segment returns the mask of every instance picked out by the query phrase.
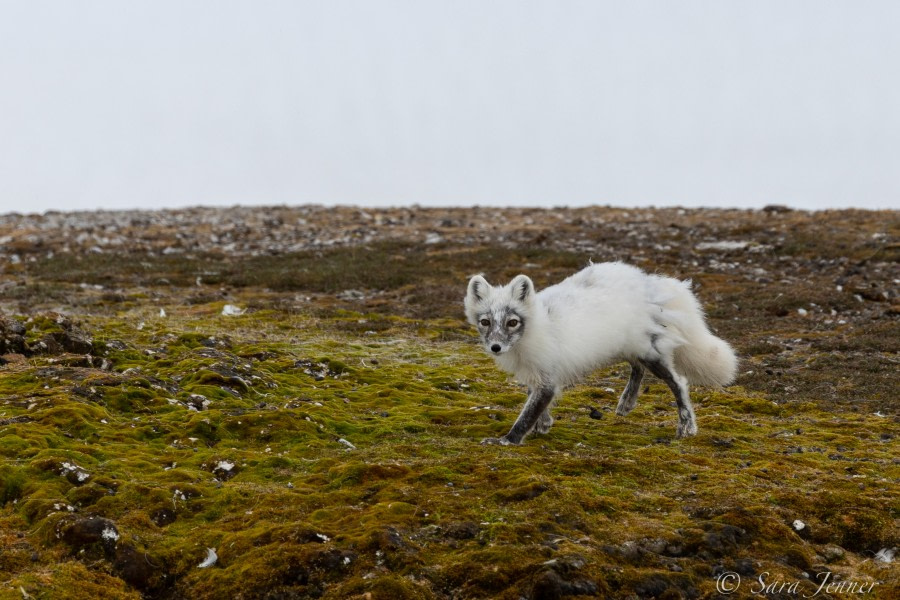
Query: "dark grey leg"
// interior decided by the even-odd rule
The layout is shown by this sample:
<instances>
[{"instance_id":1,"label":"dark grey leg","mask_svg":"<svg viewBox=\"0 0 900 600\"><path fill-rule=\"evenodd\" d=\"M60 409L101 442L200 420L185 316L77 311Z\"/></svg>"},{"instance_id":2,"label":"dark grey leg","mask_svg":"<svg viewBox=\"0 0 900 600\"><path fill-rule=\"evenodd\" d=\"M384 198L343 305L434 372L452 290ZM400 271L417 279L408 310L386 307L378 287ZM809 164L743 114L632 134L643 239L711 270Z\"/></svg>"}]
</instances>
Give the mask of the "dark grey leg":
<instances>
[{"instance_id":1,"label":"dark grey leg","mask_svg":"<svg viewBox=\"0 0 900 600\"><path fill-rule=\"evenodd\" d=\"M695 415L689 395L687 382L686 378L660 360L645 360L641 363L656 376L665 382L671 389L675 397L678 408L678 425L676 431L676 437L680 438L695 435L698 430Z\"/></svg>"},{"instance_id":2,"label":"dark grey leg","mask_svg":"<svg viewBox=\"0 0 900 600\"><path fill-rule=\"evenodd\" d=\"M535 427L539 420L546 412L549 417L549 408L557 392L555 387L547 386L537 388L531 391L525 404L517 419L508 433L500 438L487 438L482 440L482 444L498 444L502 445L519 444Z\"/></svg>"},{"instance_id":3,"label":"dark grey leg","mask_svg":"<svg viewBox=\"0 0 900 600\"><path fill-rule=\"evenodd\" d=\"M640 388L645 372L644 367L639 363L635 362L631 363L631 371L629 380L622 394L619 399L616 409L616 414L622 416L629 414L635 408L638 397L640 393Z\"/></svg>"},{"instance_id":4,"label":"dark grey leg","mask_svg":"<svg viewBox=\"0 0 900 600\"><path fill-rule=\"evenodd\" d=\"M533 432L540 434L547 434L552 426L554 420L548 408L540 415L534 427Z\"/></svg>"},{"instance_id":5,"label":"dark grey leg","mask_svg":"<svg viewBox=\"0 0 900 600\"><path fill-rule=\"evenodd\" d=\"M555 403L552 400L549 406L541 413L534 427L533 432L540 434L547 434L552 426L554 420L551 414L551 409ZM529 397L533 392L532 388L529 388Z\"/></svg>"}]
</instances>

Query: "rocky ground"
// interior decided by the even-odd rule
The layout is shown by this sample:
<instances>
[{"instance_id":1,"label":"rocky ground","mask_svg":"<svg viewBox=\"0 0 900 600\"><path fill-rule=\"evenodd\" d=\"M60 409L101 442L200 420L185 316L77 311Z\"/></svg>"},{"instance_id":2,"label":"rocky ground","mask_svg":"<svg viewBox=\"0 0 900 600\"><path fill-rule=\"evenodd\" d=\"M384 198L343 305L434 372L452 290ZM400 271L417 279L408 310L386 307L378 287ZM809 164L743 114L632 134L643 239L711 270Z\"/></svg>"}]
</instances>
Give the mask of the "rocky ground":
<instances>
[{"instance_id":1,"label":"rocky ground","mask_svg":"<svg viewBox=\"0 0 900 600\"><path fill-rule=\"evenodd\" d=\"M469 209L245 208L0 215L0 598L562 598L797 597L823 587L818 596L896 598L900 460L898 392L900 213L855 211L800 212L773 206L761 211L689 209ZM623 419L611 412L628 373L621 365L602 371L563 396L554 430L519 447L482 447L477 440L506 431L524 396L481 352L460 311L467 276L480 271L497 283L524 271L540 286L560 279L591 261L626 260L651 271L692 279L713 326L742 355L741 376L728 390L695 390L700 435L675 441L672 397L653 379L634 413Z\"/></svg>"}]
</instances>

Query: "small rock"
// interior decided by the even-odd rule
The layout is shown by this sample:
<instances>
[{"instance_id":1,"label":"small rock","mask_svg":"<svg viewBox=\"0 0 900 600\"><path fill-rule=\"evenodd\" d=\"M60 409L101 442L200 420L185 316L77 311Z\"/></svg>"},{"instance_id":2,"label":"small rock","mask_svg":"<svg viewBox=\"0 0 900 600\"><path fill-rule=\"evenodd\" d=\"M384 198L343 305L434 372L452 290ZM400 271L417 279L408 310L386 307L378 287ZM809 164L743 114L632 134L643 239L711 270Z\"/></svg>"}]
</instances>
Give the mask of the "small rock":
<instances>
[{"instance_id":1,"label":"small rock","mask_svg":"<svg viewBox=\"0 0 900 600\"><path fill-rule=\"evenodd\" d=\"M642 555L642 549L633 541L629 540L621 544L618 548L618 554L627 561L632 562L636 561Z\"/></svg>"},{"instance_id":2,"label":"small rock","mask_svg":"<svg viewBox=\"0 0 900 600\"><path fill-rule=\"evenodd\" d=\"M338 572L338 573L345 572L347 568L357 557L356 553L335 549L328 549L317 553L312 559L311 562L316 568L327 573Z\"/></svg>"},{"instance_id":3,"label":"small rock","mask_svg":"<svg viewBox=\"0 0 900 600\"><path fill-rule=\"evenodd\" d=\"M210 406L210 401L205 396L198 394L191 394L188 398L185 404L189 410L202 411L206 410Z\"/></svg>"},{"instance_id":4,"label":"small rock","mask_svg":"<svg viewBox=\"0 0 900 600\"><path fill-rule=\"evenodd\" d=\"M348 301L360 301L365 299L365 294L363 291L355 289L348 289L339 293L336 297L341 300Z\"/></svg>"},{"instance_id":5,"label":"small rock","mask_svg":"<svg viewBox=\"0 0 900 600\"><path fill-rule=\"evenodd\" d=\"M821 552L823 556L827 562L834 562L839 560L843 558L845 554L844 550L840 547L835 545L828 545L823 548Z\"/></svg>"},{"instance_id":6,"label":"small rock","mask_svg":"<svg viewBox=\"0 0 900 600\"><path fill-rule=\"evenodd\" d=\"M664 554L667 544L666 540L659 538L649 538L641 540L641 547L645 550L657 554Z\"/></svg>"},{"instance_id":7,"label":"small rock","mask_svg":"<svg viewBox=\"0 0 900 600\"><path fill-rule=\"evenodd\" d=\"M63 462L60 466L61 468L61 474L71 483L75 485L82 485L92 476L85 470L76 464L67 462Z\"/></svg>"},{"instance_id":8,"label":"small rock","mask_svg":"<svg viewBox=\"0 0 900 600\"><path fill-rule=\"evenodd\" d=\"M537 577L532 589L532 599L537 600L556 600L564 596L576 595L587 596L596 596L598 592L597 585L592 581L585 579L577 579L570 581L565 580L560 574L553 570L546 570Z\"/></svg>"},{"instance_id":9,"label":"small rock","mask_svg":"<svg viewBox=\"0 0 900 600\"><path fill-rule=\"evenodd\" d=\"M26 354L26 349L25 340L26 328L22 323L14 319L0 315L0 354L14 353L17 354Z\"/></svg>"},{"instance_id":10,"label":"small rock","mask_svg":"<svg viewBox=\"0 0 900 600\"><path fill-rule=\"evenodd\" d=\"M803 539L809 539L811 536L811 531L809 525L800 519L797 519L792 522L791 526L794 531Z\"/></svg>"},{"instance_id":11,"label":"small rock","mask_svg":"<svg viewBox=\"0 0 900 600\"><path fill-rule=\"evenodd\" d=\"M59 537L74 550L79 550L98 543L109 553L114 549L119 538L119 534L115 524L109 519L94 516L78 518L74 520L64 522L59 526L58 533Z\"/></svg>"},{"instance_id":12,"label":"small rock","mask_svg":"<svg viewBox=\"0 0 900 600\"><path fill-rule=\"evenodd\" d=\"M103 541L113 544L118 541L120 536L118 532L114 526L108 526L101 531L101 537Z\"/></svg>"},{"instance_id":13,"label":"small rock","mask_svg":"<svg viewBox=\"0 0 900 600\"><path fill-rule=\"evenodd\" d=\"M233 461L221 460L216 463L210 471L221 481L226 481L232 478L238 474L239 470Z\"/></svg>"},{"instance_id":14,"label":"small rock","mask_svg":"<svg viewBox=\"0 0 900 600\"><path fill-rule=\"evenodd\" d=\"M223 306L222 313L221 311L222 316L239 316L244 314L245 310L231 304L227 304Z\"/></svg>"},{"instance_id":15,"label":"small rock","mask_svg":"<svg viewBox=\"0 0 900 600\"><path fill-rule=\"evenodd\" d=\"M163 527L172 523L176 520L176 514L174 511L167 508L161 508L152 513L151 520L159 527Z\"/></svg>"},{"instance_id":16,"label":"small rock","mask_svg":"<svg viewBox=\"0 0 900 600\"><path fill-rule=\"evenodd\" d=\"M733 251L746 249L751 243L747 241L739 241L723 240L725 241L703 242L696 245L695 249L699 251L713 250L720 251Z\"/></svg>"},{"instance_id":17,"label":"small rock","mask_svg":"<svg viewBox=\"0 0 900 600\"><path fill-rule=\"evenodd\" d=\"M473 522L456 522L449 524L446 528L446 537L459 540L463 540L475 538L478 534L480 530L479 526Z\"/></svg>"}]
</instances>

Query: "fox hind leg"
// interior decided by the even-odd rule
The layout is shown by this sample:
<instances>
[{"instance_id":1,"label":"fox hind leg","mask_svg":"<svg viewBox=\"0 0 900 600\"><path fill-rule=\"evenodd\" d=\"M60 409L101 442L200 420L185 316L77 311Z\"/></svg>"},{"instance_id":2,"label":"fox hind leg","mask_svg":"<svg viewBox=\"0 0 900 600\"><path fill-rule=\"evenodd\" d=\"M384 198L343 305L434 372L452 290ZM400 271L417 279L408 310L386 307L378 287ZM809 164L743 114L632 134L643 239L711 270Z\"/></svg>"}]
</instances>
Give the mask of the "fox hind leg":
<instances>
[{"instance_id":1,"label":"fox hind leg","mask_svg":"<svg viewBox=\"0 0 900 600\"><path fill-rule=\"evenodd\" d=\"M642 361L643 365L656 376L665 382L672 391L675 397L678 410L678 423L676 431L676 437L681 438L695 435L698 430L694 410L689 395L687 379L672 368L666 361L656 359L652 360Z\"/></svg>"},{"instance_id":2,"label":"fox hind leg","mask_svg":"<svg viewBox=\"0 0 900 600\"><path fill-rule=\"evenodd\" d=\"M616 409L616 414L622 416L629 414L635 408L638 397L640 393L640 388L644 375L645 369L640 363L635 362L631 364L631 371L628 383L619 399Z\"/></svg>"}]
</instances>

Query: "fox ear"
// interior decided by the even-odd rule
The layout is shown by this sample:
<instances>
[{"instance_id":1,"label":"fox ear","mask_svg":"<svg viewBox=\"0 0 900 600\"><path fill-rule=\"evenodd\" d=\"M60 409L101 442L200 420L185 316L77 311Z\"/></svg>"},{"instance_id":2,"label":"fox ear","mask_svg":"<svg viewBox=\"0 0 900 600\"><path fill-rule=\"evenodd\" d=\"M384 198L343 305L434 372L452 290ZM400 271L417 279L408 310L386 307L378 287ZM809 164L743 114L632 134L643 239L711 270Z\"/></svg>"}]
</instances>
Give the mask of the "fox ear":
<instances>
[{"instance_id":1,"label":"fox ear","mask_svg":"<svg viewBox=\"0 0 900 600\"><path fill-rule=\"evenodd\" d=\"M519 275L514 278L510 284L510 287L512 291L513 298L523 302L527 302L530 301L534 294L534 286L532 281L527 275Z\"/></svg>"},{"instance_id":2,"label":"fox ear","mask_svg":"<svg viewBox=\"0 0 900 600\"><path fill-rule=\"evenodd\" d=\"M489 283L480 275L476 275L471 278L468 285L466 301L471 302L478 302L486 298L491 287Z\"/></svg>"}]
</instances>

